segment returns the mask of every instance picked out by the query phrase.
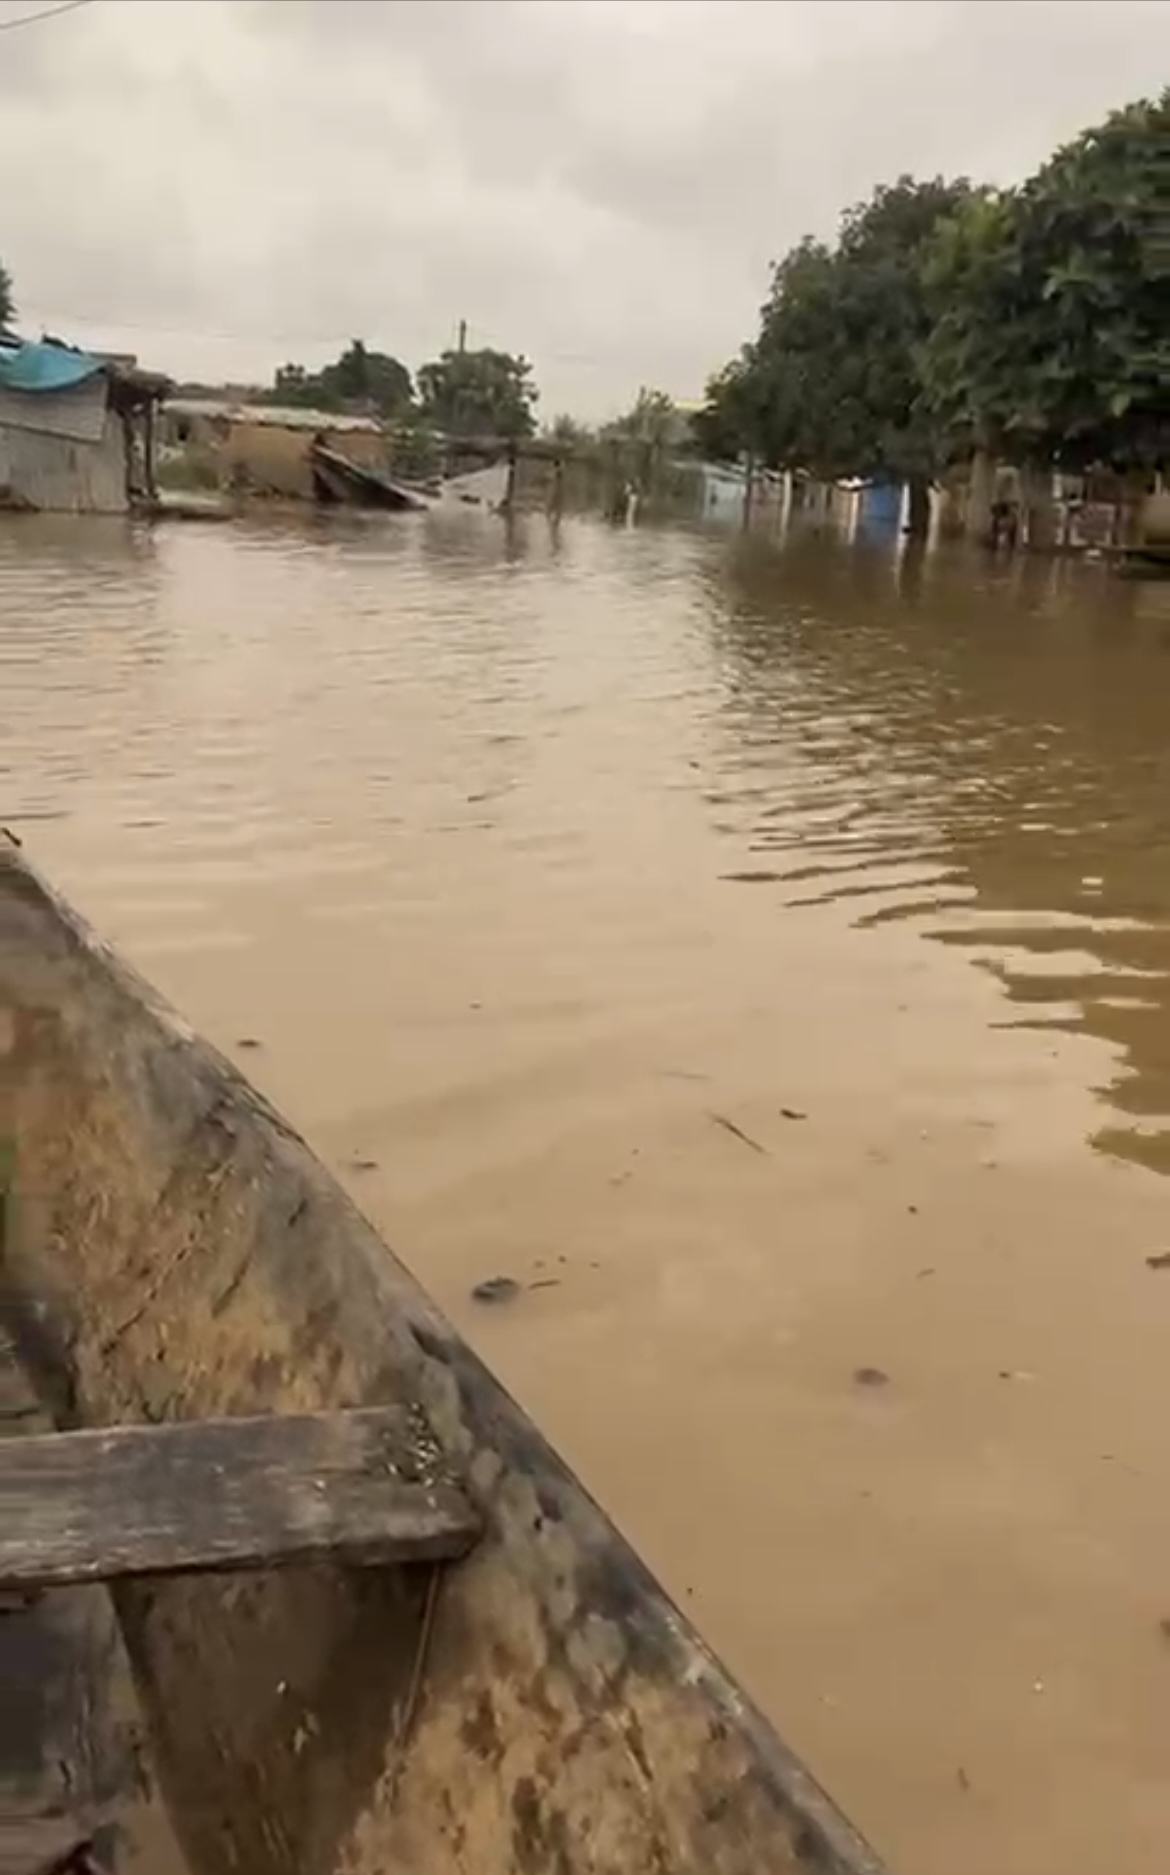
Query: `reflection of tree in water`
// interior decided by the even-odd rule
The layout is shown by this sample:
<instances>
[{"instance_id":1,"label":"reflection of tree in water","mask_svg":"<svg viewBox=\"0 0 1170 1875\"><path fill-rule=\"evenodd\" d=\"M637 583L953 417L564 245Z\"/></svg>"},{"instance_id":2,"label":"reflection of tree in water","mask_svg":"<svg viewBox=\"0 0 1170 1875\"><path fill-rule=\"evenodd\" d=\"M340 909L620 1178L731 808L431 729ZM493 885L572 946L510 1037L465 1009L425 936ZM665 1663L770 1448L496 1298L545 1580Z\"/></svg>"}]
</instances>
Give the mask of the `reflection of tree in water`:
<instances>
[{"instance_id":1,"label":"reflection of tree in water","mask_svg":"<svg viewBox=\"0 0 1170 1875\"><path fill-rule=\"evenodd\" d=\"M1125 1064L1106 1093L1117 1116L1096 1143L1170 1172L1170 606L1165 589L1117 582L1097 568L1038 561L1013 563L846 555L806 540L781 556L747 541L711 587L711 614L724 676L729 762L746 784L732 798L751 815L754 852L785 855L776 872L797 902L849 901L863 926L908 918L937 940L961 946L1001 980L1022 1024L1090 1033L1118 1049Z\"/></svg>"}]
</instances>

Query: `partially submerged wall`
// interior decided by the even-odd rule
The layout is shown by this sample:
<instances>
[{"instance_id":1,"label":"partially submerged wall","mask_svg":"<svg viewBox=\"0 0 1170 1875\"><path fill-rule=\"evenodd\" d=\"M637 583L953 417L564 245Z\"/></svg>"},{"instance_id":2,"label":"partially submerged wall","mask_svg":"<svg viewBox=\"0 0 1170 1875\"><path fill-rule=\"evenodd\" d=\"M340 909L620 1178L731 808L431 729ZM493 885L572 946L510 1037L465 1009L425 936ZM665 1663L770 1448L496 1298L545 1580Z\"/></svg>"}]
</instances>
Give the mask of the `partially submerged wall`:
<instances>
[{"instance_id":1,"label":"partially submerged wall","mask_svg":"<svg viewBox=\"0 0 1170 1875\"><path fill-rule=\"evenodd\" d=\"M319 433L328 447L355 463L385 472L387 451L383 437L376 432L322 427L320 432L307 429L286 429L272 424L233 422L222 454L226 466L262 491L307 500L313 497L313 481L309 458L313 441Z\"/></svg>"},{"instance_id":2,"label":"partially submerged wall","mask_svg":"<svg viewBox=\"0 0 1170 1875\"><path fill-rule=\"evenodd\" d=\"M126 446L122 422L107 406L108 390L104 375L68 392L31 395L0 389L0 506L49 512L115 514L128 511Z\"/></svg>"},{"instance_id":3,"label":"partially submerged wall","mask_svg":"<svg viewBox=\"0 0 1170 1875\"><path fill-rule=\"evenodd\" d=\"M315 496L309 453L318 434L331 450L360 465L384 473L387 467L387 441L379 430L329 426L328 422L288 425L226 413L202 414L196 410L182 409L168 413L164 431L171 454L187 460L200 480L214 480L255 494L309 501Z\"/></svg>"}]
</instances>

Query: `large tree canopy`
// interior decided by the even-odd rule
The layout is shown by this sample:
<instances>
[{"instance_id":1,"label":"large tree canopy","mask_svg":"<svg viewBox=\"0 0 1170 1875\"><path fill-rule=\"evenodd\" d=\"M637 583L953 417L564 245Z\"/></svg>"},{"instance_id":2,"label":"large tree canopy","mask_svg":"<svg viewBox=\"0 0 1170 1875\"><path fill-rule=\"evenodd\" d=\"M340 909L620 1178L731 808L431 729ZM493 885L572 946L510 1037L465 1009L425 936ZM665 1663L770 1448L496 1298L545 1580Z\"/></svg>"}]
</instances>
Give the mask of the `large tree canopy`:
<instances>
[{"instance_id":1,"label":"large tree canopy","mask_svg":"<svg viewBox=\"0 0 1170 1875\"><path fill-rule=\"evenodd\" d=\"M689 422L680 412L668 394L642 385L632 406L627 412L604 425L601 434L605 440L633 443L647 449L662 451L682 444L689 436Z\"/></svg>"},{"instance_id":2,"label":"large tree canopy","mask_svg":"<svg viewBox=\"0 0 1170 1875\"><path fill-rule=\"evenodd\" d=\"M396 357L369 348L356 338L336 361L315 374L299 364L287 364L276 371L271 401L330 412L363 408L400 421L412 416L435 428L470 437L522 438L534 434L537 394L530 364L522 357L494 350L448 351L418 370L416 403L410 372Z\"/></svg>"},{"instance_id":3,"label":"large tree canopy","mask_svg":"<svg viewBox=\"0 0 1170 1875\"><path fill-rule=\"evenodd\" d=\"M917 181L904 177L846 214L835 248L807 238L774 267L770 294L762 310L759 337L711 385L703 434L735 438L776 464L798 464L824 475L859 473L922 479L934 468L933 432L922 398L918 356L931 326L923 263L940 224L952 217L971 191L965 182Z\"/></svg>"},{"instance_id":4,"label":"large tree canopy","mask_svg":"<svg viewBox=\"0 0 1170 1875\"><path fill-rule=\"evenodd\" d=\"M551 441L568 449L589 447L596 441L595 434L588 426L566 412L560 412L545 427L542 433Z\"/></svg>"},{"instance_id":5,"label":"large tree canopy","mask_svg":"<svg viewBox=\"0 0 1170 1875\"><path fill-rule=\"evenodd\" d=\"M362 340L356 338L335 362L312 374L299 364L287 364L276 371L272 396L275 402L332 411L365 406L383 417L395 416L412 405L413 389L409 370L394 356L368 349Z\"/></svg>"},{"instance_id":6,"label":"large tree canopy","mask_svg":"<svg viewBox=\"0 0 1170 1875\"><path fill-rule=\"evenodd\" d=\"M785 461L786 452L777 445L767 449L765 439L771 398L758 363L755 345L745 345L739 354L708 381L705 406L694 415L691 426L695 444L701 454L715 461L732 461L745 451L765 454L776 463Z\"/></svg>"},{"instance_id":7,"label":"large tree canopy","mask_svg":"<svg viewBox=\"0 0 1170 1875\"><path fill-rule=\"evenodd\" d=\"M930 405L955 445L979 441L1020 462L1081 464L1102 460L1132 467L1164 459L1170 422L1170 95L1168 90L1159 100L1134 103L1057 153L1028 183L1012 194L971 200L939 235L928 273L938 321L924 350L923 369Z\"/></svg>"},{"instance_id":8,"label":"large tree canopy","mask_svg":"<svg viewBox=\"0 0 1170 1875\"><path fill-rule=\"evenodd\" d=\"M421 367L416 375L422 411L431 423L455 436L519 439L531 436L535 430L534 411L538 395L527 359L490 348L464 351L447 350L436 360Z\"/></svg>"},{"instance_id":9,"label":"large tree canopy","mask_svg":"<svg viewBox=\"0 0 1170 1875\"><path fill-rule=\"evenodd\" d=\"M947 459L981 445L1022 462L1080 464L1099 459L1132 466L1165 460L1170 412L1170 241L1166 214L1170 92L1133 105L1059 152L1022 189L1000 193L937 179L923 184L904 177L845 215L836 244L805 240L776 265L757 335L711 383L700 431L705 446L724 456L753 451L777 465L801 466L823 476L853 474L901 477L920 487Z\"/></svg>"}]
</instances>

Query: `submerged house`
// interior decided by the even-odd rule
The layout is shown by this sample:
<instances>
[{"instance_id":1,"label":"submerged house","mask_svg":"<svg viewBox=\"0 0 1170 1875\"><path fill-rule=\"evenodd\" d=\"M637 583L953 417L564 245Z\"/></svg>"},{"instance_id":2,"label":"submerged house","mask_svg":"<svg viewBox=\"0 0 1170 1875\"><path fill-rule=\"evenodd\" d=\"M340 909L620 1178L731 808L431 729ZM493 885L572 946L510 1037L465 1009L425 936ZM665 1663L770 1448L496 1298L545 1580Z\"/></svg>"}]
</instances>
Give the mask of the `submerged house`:
<instances>
[{"instance_id":1,"label":"submerged house","mask_svg":"<svg viewBox=\"0 0 1170 1875\"><path fill-rule=\"evenodd\" d=\"M156 496L154 471L156 411L171 386L165 376L140 370L132 358L93 355L52 341L31 343L0 334L0 509L73 513L121 514L138 505L153 506Z\"/></svg>"},{"instance_id":2,"label":"submerged house","mask_svg":"<svg viewBox=\"0 0 1170 1875\"><path fill-rule=\"evenodd\" d=\"M827 498L827 515L849 539L866 538L874 541L898 539L906 519L906 490L903 482L856 476L840 478L831 484Z\"/></svg>"},{"instance_id":3,"label":"submerged house","mask_svg":"<svg viewBox=\"0 0 1170 1875\"><path fill-rule=\"evenodd\" d=\"M792 478L790 474L751 466L743 462L734 464L699 461L693 465L693 473L697 479L699 517L710 522L729 525L744 525L750 517L768 514L774 523L785 523L792 503Z\"/></svg>"},{"instance_id":4,"label":"submerged house","mask_svg":"<svg viewBox=\"0 0 1170 1875\"><path fill-rule=\"evenodd\" d=\"M305 408L179 397L168 403L164 426L164 442L168 452L181 452L192 466L207 471L208 478L262 495L310 500L316 497L312 452L317 441L359 467L384 472L388 463L384 428L374 417L325 412Z\"/></svg>"}]
</instances>

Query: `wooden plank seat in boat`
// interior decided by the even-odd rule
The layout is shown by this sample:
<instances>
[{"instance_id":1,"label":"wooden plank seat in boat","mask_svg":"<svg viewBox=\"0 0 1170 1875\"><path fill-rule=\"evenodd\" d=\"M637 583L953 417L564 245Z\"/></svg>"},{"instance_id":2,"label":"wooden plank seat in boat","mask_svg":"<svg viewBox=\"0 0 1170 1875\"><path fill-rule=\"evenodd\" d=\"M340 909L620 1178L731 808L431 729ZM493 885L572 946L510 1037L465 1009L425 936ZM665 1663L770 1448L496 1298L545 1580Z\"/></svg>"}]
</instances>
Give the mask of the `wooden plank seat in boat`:
<instances>
[{"instance_id":1,"label":"wooden plank seat in boat","mask_svg":"<svg viewBox=\"0 0 1170 1875\"><path fill-rule=\"evenodd\" d=\"M457 1559L471 1547L479 1530L476 1515L460 1488L432 1472L410 1413L400 1408L371 1409L133 1425L25 1437L0 1444L0 1592L132 1577L264 1568L330 1559L363 1566Z\"/></svg>"}]
</instances>

